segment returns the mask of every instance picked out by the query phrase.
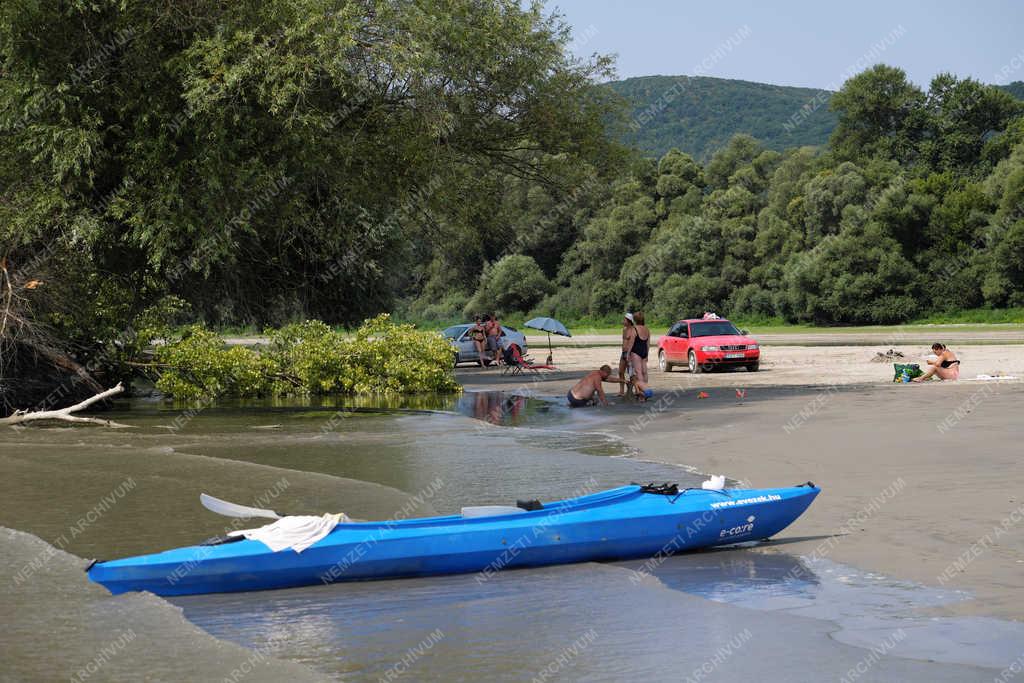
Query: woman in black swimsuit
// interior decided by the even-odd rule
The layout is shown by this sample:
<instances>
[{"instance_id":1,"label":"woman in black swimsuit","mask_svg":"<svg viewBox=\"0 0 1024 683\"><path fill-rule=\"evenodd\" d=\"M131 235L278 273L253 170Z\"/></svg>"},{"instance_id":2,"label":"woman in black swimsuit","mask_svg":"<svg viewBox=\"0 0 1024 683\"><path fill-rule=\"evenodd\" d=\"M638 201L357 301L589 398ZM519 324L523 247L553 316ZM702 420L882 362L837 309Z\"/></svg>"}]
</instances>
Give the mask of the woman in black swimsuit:
<instances>
[{"instance_id":1,"label":"woman in black swimsuit","mask_svg":"<svg viewBox=\"0 0 1024 683\"><path fill-rule=\"evenodd\" d=\"M648 372L647 363L649 347L650 332L644 323L644 314L638 311L633 313L634 327L634 332L630 349L628 355L629 364L633 369L634 376L641 380L645 386L648 382Z\"/></svg>"},{"instance_id":2,"label":"woman in black swimsuit","mask_svg":"<svg viewBox=\"0 0 1024 683\"><path fill-rule=\"evenodd\" d=\"M952 351L947 348L944 344L937 342L931 346L933 353L938 357L934 360L928 360L929 369L923 374L912 381L919 382L929 380L934 374L943 380L957 380L959 376L960 361Z\"/></svg>"}]
</instances>

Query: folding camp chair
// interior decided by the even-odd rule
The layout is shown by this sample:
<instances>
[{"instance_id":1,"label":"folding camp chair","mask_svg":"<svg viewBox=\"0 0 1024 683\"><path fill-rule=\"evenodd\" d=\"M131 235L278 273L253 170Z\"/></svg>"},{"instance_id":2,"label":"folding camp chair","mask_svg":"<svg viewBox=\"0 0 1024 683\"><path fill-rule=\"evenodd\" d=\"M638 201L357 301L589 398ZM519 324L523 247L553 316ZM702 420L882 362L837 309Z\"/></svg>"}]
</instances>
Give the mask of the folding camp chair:
<instances>
[{"instance_id":1,"label":"folding camp chair","mask_svg":"<svg viewBox=\"0 0 1024 683\"><path fill-rule=\"evenodd\" d=\"M520 375L526 370L536 373L540 370L557 370L557 366L534 364L528 359L523 357L520 347L514 343L509 343L503 352L505 364L502 374Z\"/></svg>"}]
</instances>

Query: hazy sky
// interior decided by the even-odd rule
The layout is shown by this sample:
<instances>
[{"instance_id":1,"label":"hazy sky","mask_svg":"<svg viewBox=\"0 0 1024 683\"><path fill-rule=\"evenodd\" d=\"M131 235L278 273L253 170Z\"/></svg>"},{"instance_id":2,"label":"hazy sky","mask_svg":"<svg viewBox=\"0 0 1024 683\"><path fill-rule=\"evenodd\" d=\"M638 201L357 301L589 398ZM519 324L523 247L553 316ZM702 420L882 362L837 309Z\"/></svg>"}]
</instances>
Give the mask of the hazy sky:
<instances>
[{"instance_id":1,"label":"hazy sky","mask_svg":"<svg viewBox=\"0 0 1024 683\"><path fill-rule=\"evenodd\" d=\"M698 69L705 75L778 84L825 88L840 85L846 73L859 66L882 62L902 67L913 81L926 88L933 75L945 71L995 84L1024 79L1024 1L998 0L949 1L893 0L757 2L753 0L698 2L687 0L548 0L548 10L558 8L574 28L576 53L617 53L617 71L621 78L643 75L694 75Z\"/></svg>"}]
</instances>

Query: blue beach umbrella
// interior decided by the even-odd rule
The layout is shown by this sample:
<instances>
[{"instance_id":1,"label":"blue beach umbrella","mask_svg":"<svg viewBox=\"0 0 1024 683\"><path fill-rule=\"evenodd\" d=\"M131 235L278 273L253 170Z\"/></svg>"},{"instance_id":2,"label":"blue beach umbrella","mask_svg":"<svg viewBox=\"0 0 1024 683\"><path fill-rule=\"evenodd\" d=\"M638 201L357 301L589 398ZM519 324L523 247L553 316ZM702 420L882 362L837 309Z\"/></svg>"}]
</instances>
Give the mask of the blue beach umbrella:
<instances>
[{"instance_id":1,"label":"blue beach umbrella","mask_svg":"<svg viewBox=\"0 0 1024 683\"><path fill-rule=\"evenodd\" d=\"M571 338L571 334L563 323L556 319L548 317L538 317L527 321L524 325L525 327L544 331L548 333L549 347L549 362L552 357L551 334L555 334Z\"/></svg>"}]
</instances>

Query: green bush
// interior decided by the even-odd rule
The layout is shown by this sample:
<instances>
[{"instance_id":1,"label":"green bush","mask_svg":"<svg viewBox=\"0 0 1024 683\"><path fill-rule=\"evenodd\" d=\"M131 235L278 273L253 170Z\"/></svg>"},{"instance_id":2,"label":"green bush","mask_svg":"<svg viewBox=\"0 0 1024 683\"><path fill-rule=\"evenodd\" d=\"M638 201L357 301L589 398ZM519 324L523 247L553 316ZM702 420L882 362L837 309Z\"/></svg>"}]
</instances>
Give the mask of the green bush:
<instances>
[{"instance_id":1,"label":"green bush","mask_svg":"<svg viewBox=\"0 0 1024 683\"><path fill-rule=\"evenodd\" d=\"M266 331L270 339L269 347L262 353L241 347L227 347L218 335L198 325L188 328L183 335L158 349L157 360L163 367L156 387L167 395L185 399L304 394L398 394L427 392L448 393L460 390L452 371L452 351L449 342L436 332L422 331L409 324L396 324L385 314L365 321L352 337L336 331L320 321L308 321Z\"/></svg>"},{"instance_id":2,"label":"green bush","mask_svg":"<svg viewBox=\"0 0 1024 683\"><path fill-rule=\"evenodd\" d=\"M189 400L218 397L243 397L262 396L270 393L274 375L278 372L278 366L272 359L264 357L253 350L241 347L227 347L219 335L199 325L191 325L179 338L156 348L156 361L163 367L155 387L166 395Z\"/></svg>"},{"instance_id":3,"label":"green bush","mask_svg":"<svg viewBox=\"0 0 1024 683\"><path fill-rule=\"evenodd\" d=\"M285 371L275 387L275 393L281 394L296 393L322 394L341 393L354 393L345 390L342 378L349 374L346 362L345 337L321 321L307 321L288 325L276 330L269 329L265 332L270 339L268 354Z\"/></svg>"},{"instance_id":4,"label":"green bush","mask_svg":"<svg viewBox=\"0 0 1024 683\"><path fill-rule=\"evenodd\" d=\"M297 379L301 390L308 393L385 394L432 392L447 393L457 391L459 387L452 372L453 353L450 344L439 333L417 330L412 324L395 324L384 314L364 322L353 337L347 338L315 320L283 328L277 336L272 337L272 351L283 361L287 376Z\"/></svg>"}]
</instances>

